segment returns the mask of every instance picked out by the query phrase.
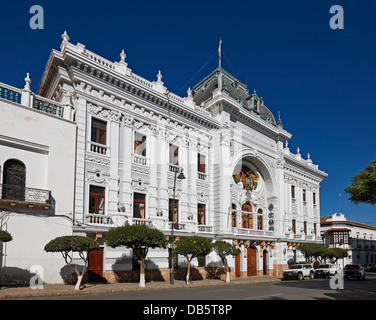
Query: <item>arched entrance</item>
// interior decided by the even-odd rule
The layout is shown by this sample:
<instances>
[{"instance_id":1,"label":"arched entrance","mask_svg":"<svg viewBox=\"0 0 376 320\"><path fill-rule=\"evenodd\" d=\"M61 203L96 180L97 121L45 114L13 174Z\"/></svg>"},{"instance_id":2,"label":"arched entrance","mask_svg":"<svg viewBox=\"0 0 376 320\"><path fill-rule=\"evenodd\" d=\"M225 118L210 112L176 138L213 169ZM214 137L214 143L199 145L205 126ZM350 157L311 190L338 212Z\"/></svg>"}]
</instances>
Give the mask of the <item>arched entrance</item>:
<instances>
[{"instance_id":1,"label":"arched entrance","mask_svg":"<svg viewBox=\"0 0 376 320\"><path fill-rule=\"evenodd\" d=\"M251 246L247 248L247 276L252 276L257 275L257 251L255 247Z\"/></svg>"}]
</instances>

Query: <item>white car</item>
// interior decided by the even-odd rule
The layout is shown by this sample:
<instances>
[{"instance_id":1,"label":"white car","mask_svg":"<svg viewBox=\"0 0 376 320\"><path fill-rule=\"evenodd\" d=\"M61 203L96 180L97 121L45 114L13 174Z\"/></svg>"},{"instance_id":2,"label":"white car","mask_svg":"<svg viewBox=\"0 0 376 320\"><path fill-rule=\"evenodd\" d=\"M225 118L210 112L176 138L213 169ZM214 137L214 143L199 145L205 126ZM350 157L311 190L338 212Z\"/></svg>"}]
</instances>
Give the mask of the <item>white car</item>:
<instances>
[{"instance_id":1,"label":"white car","mask_svg":"<svg viewBox=\"0 0 376 320\"><path fill-rule=\"evenodd\" d=\"M331 276L335 275L339 270L339 266L335 264L328 263L326 264L320 264L318 268L315 271L315 278L321 277L325 278L329 278Z\"/></svg>"},{"instance_id":2,"label":"white car","mask_svg":"<svg viewBox=\"0 0 376 320\"><path fill-rule=\"evenodd\" d=\"M283 272L283 276L285 280L293 278L301 280L306 277L308 277L311 279L315 278L314 277L314 271L313 267L309 264L293 264L295 265L291 265L289 269Z\"/></svg>"}]
</instances>

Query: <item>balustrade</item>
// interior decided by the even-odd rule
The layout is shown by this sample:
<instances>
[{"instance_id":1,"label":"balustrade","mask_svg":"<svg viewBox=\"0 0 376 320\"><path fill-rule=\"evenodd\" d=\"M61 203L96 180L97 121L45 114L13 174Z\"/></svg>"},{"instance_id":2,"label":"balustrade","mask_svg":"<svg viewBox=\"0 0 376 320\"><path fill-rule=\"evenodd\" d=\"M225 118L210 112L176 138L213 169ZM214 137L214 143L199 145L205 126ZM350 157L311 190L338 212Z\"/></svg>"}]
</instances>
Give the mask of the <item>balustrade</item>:
<instances>
[{"instance_id":1,"label":"balustrade","mask_svg":"<svg viewBox=\"0 0 376 320\"><path fill-rule=\"evenodd\" d=\"M198 176L197 177L198 179L206 181L207 179L207 174L206 173L198 172Z\"/></svg>"},{"instance_id":2,"label":"balustrade","mask_svg":"<svg viewBox=\"0 0 376 320\"><path fill-rule=\"evenodd\" d=\"M92 213L90 214L86 214L86 222L92 224L99 225L97 224L112 225L113 223L111 216L109 216L101 214L96 214Z\"/></svg>"},{"instance_id":3,"label":"balustrade","mask_svg":"<svg viewBox=\"0 0 376 320\"><path fill-rule=\"evenodd\" d=\"M146 157L141 155L136 154L132 154L133 163L139 164L145 166L147 166L149 161L150 160Z\"/></svg>"},{"instance_id":4,"label":"balustrade","mask_svg":"<svg viewBox=\"0 0 376 320\"><path fill-rule=\"evenodd\" d=\"M108 147L99 143L93 142L91 140L90 145L90 151L96 153L104 155L107 155L108 151Z\"/></svg>"},{"instance_id":5,"label":"balustrade","mask_svg":"<svg viewBox=\"0 0 376 320\"><path fill-rule=\"evenodd\" d=\"M4 200L24 202L30 203L41 204L50 204L50 196L51 192L49 190L45 190L25 187L13 185L0 184L0 199Z\"/></svg>"},{"instance_id":6,"label":"balustrade","mask_svg":"<svg viewBox=\"0 0 376 320\"><path fill-rule=\"evenodd\" d=\"M10 89L10 87L2 84L0 84L0 98L13 102L14 102L19 104L21 100L21 91L15 88Z\"/></svg>"},{"instance_id":7,"label":"balustrade","mask_svg":"<svg viewBox=\"0 0 376 320\"><path fill-rule=\"evenodd\" d=\"M42 111L46 113L55 115L59 117L63 117L63 108L53 101L48 101L47 99L39 97L40 96L36 96L35 95L34 100L33 108Z\"/></svg>"}]
</instances>

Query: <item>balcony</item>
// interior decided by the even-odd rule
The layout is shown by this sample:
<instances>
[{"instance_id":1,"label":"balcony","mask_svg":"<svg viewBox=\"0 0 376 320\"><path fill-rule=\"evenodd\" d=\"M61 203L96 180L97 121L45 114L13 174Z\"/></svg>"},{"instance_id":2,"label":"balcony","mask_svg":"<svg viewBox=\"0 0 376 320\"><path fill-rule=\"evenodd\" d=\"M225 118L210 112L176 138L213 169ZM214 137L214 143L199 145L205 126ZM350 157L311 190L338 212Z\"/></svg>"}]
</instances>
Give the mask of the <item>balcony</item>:
<instances>
[{"instance_id":1,"label":"balcony","mask_svg":"<svg viewBox=\"0 0 376 320\"><path fill-rule=\"evenodd\" d=\"M38 189L19 186L11 185L0 184L0 204L5 205L10 205L11 207L20 206L26 206L30 208L37 207L42 207L45 209L51 208L50 199L51 191L47 190Z\"/></svg>"},{"instance_id":2,"label":"balcony","mask_svg":"<svg viewBox=\"0 0 376 320\"><path fill-rule=\"evenodd\" d=\"M149 159L147 157L137 154L132 154L132 159L133 163L144 166L148 166L149 164Z\"/></svg>"},{"instance_id":3,"label":"balcony","mask_svg":"<svg viewBox=\"0 0 376 320\"><path fill-rule=\"evenodd\" d=\"M259 230L255 229L241 228L237 228L233 227L232 230L233 234L238 235L258 236L271 237L273 236L274 232L272 231Z\"/></svg>"},{"instance_id":4,"label":"balcony","mask_svg":"<svg viewBox=\"0 0 376 320\"><path fill-rule=\"evenodd\" d=\"M113 225L113 222L111 216L101 214L89 213L90 214L86 214L85 219L86 217L86 223L99 226L104 225L108 226Z\"/></svg>"},{"instance_id":5,"label":"balcony","mask_svg":"<svg viewBox=\"0 0 376 320\"><path fill-rule=\"evenodd\" d=\"M89 141L90 147L90 151L97 154L106 155L108 154L108 146L95 142Z\"/></svg>"}]
</instances>

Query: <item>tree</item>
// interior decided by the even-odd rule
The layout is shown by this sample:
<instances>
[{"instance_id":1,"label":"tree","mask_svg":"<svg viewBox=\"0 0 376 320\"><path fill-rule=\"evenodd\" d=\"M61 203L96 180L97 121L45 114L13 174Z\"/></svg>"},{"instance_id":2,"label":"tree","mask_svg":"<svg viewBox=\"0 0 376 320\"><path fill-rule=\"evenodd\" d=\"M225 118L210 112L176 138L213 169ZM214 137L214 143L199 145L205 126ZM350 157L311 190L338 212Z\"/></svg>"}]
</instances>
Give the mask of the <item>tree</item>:
<instances>
[{"instance_id":1,"label":"tree","mask_svg":"<svg viewBox=\"0 0 376 320\"><path fill-rule=\"evenodd\" d=\"M328 257L333 261L331 262L336 263L338 259L340 259L344 258L348 256L348 252L346 249L340 248L328 248Z\"/></svg>"},{"instance_id":2,"label":"tree","mask_svg":"<svg viewBox=\"0 0 376 320\"><path fill-rule=\"evenodd\" d=\"M186 284L190 284L190 268L192 259L199 256L205 256L211 252L212 248L211 240L203 237L197 236L190 237L186 237L182 238L176 243L176 248L173 250L177 253L184 256L187 260L188 266L186 278Z\"/></svg>"},{"instance_id":3,"label":"tree","mask_svg":"<svg viewBox=\"0 0 376 320\"><path fill-rule=\"evenodd\" d=\"M63 256L67 265L70 266L74 266L77 276L77 281L75 287L75 291L80 289L81 282L87 266L88 258L88 253L93 250L97 250L100 249L99 244L93 240L87 237L81 236L62 236L54 239L45 245L44 250L47 252L60 252ZM84 262L84 266L83 270L81 274L79 272L76 264L72 264L73 256L73 252L78 252L79 256Z\"/></svg>"},{"instance_id":4,"label":"tree","mask_svg":"<svg viewBox=\"0 0 376 320\"><path fill-rule=\"evenodd\" d=\"M367 168L361 170L358 174L356 174L351 177L352 183L351 185L345 188L345 192L350 195L349 199L356 204L365 203L375 205L376 203L376 160L371 160Z\"/></svg>"},{"instance_id":5,"label":"tree","mask_svg":"<svg viewBox=\"0 0 376 320\"><path fill-rule=\"evenodd\" d=\"M239 249L236 248L229 243L228 243L224 241L217 241L212 245L214 250L221 259L225 267L226 275L226 282L230 282L230 269L228 266L227 256L231 255L235 256L239 254Z\"/></svg>"},{"instance_id":6,"label":"tree","mask_svg":"<svg viewBox=\"0 0 376 320\"><path fill-rule=\"evenodd\" d=\"M328 256L328 252L326 247L324 245L316 243L302 243L298 246L298 250L301 251L305 258L307 263L310 263L314 261L318 261L320 262Z\"/></svg>"},{"instance_id":7,"label":"tree","mask_svg":"<svg viewBox=\"0 0 376 320\"><path fill-rule=\"evenodd\" d=\"M8 242L12 240L13 239L10 233L6 231L0 230L0 241L3 242Z\"/></svg>"},{"instance_id":8,"label":"tree","mask_svg":"<svg viewBox=\"0 0 376 320\"><path fill-rule=\"evenodd\" d=\"M149 248L155 248L159 247L166 248L167 244L167 241L163 233L157 229L151 228L145 225L132 225L126 224L125 226L121 226L110 230L107 234L105 242L107 245L113 248L121 246L131 247L137 260L140 265L140 278L139 287L145 287L145 259L148 253Z\"/></svg>"}]
</instances>

